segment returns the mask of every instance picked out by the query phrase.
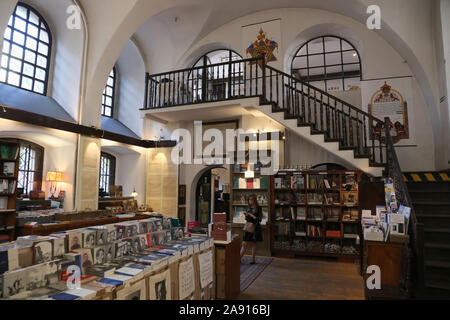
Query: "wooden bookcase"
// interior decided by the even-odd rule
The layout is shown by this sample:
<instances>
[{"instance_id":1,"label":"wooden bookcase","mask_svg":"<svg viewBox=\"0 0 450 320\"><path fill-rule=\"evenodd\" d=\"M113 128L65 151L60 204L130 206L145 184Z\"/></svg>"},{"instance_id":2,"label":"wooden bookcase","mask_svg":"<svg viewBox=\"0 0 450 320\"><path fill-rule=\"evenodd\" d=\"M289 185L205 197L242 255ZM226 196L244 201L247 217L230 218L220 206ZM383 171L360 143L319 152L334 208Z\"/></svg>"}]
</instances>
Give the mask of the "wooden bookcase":
<instances>
[{"instance_id":1,"label":"wooden bookcase","mask_svg":"<svg viewBox=\"0 0 450 320\"><path fill-rule=\"evenodd\" d=\"M246 164L243 165L231 165L230 190L230 215L229 220L232 224L232 233L239 235L240 239L243 239L243 229L245 222L244 217L242 213L246 210L248 203L248 197L251 195L255 195L257 199L258 203L262 210L263 218L261 225L263 241L257 244L256 250L259 255L270 255L270 246L271 238L270 233L271 229L270 224L271 223L270 210L271 201L270 198L270 190L271 176L262 175L258 170L254 170L254 178L245 179L245 172L247 168ZM243 184L245 180L245 188L239 186L239 180L240 178ZM255 188L255 181L259 178L259 187L257 183ZM253 179L253 186L250 184Z\"/></svg>"},{"instance_id":2,"label":"wooden bookcase","mask_svg":"<svg viewBox=\"0 0 450 320\"><path fill-rule=\"evenodd\" d=\"M17 186L19 170L19 161L20 145L17 143L0 140L0 236L8 235L9 241L13 241L15 238L16 212L17 190Z\"/></svg>"},{"instance_id":3,"label":"wooden bookcase","mask_svg":"<svg viewBox=\"0 0 450 320\"><path fill-rule=\"evenodd\" d=\"M360 244L357 244L357 238L361 239L361 216L359 208L358 187L361 180L361 172L356 170L336 171L298 171L291 170L279 172L272 177L271 214L272 227L271 252L275 256L293 257L297 255L325 256L341 258L356 259L360 256Z\"/></svg>"}]
</instances>

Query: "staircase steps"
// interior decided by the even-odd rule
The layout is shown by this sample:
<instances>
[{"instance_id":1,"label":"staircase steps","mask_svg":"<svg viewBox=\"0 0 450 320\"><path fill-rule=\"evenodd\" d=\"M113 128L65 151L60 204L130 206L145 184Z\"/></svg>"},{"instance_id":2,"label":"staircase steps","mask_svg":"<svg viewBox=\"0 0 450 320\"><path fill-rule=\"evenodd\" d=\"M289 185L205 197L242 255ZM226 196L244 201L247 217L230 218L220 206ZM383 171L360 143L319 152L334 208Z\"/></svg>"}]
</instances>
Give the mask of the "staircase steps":
<instances>
[{"instance_id":1,"label":"staircase steps","mask_svg":"<svg viewBox=\"0 0 450 320\"><path fill-rule=\"evenodd\" d=\"M438 227L446 228L450 228L450 213L448 214L442 214L422 213L418 213L420 214L416 214L416 216L419 222L424 224L426 226L432 228L440 228Z\"/></svg>"},{"instance_id":2,"label":"staircase steps","mask_svg":"<svg viewBox=\"0 0 450 320\"><path fill-rule=\"evenodd\" d=\"M428 286L431 284L431 287L444 290L449 290L450 294L450 262L430 260L425 259L425 285Z\"/></svg>"},{"instance_id":3,"label":"staircase steps","mask_svg":"<svg viewBox=\"0 0 450 320\"><path fill-rule=\"evenodd\" d=\"M431 276L425 282L425 288L424 297L419 297L423 299L441 300L445 299L446 300L450 299L450 285L446 283L444 283L438 278Z\"/></svg>"},{"instance_id":4,"label":"staircase steps","mask_svg":"<svg viewBox=\"0 0 450 320\"><path fill-rule=\"evenodd\" d=\"M442 191L428 190L418 191L412 190L411 192L410 190L410 195L413 202L422 202L433 201L433 203L438 204L438 203L443 204L448 204L450 207L450 201L444 201L442 200L449 199L450 199L450 191Z\"/></svg>"},{"instance_id":5,"label":"staircase steps","mask_svg":"<svg viewBox=\"0 0 450 320\"><path fill-rule=\"evenodd\" d=\"M450 228L433 228L425 226L424 230L425 234L425 242L442 243L450 243Z\"/></svg>"},{"instance_id":6,"label":"staircase steps","mask_svg":"<svg viewBox=\"0 0 450 320\"><path fill-rule=\"evenodd\" d=\"M440 261L450 263L450 244L434 243L425 243L424 246L424 254L426 258L427 259L433 261Z\"/></svg>"},{"instance_id":7,"label":"staircase steps","mask_svg":"<svg viewBox=\"0 0 450 320\"><path fill-rule=\"evenodd\" d=\"M430 213L435 214L439 214L446 215L450 214L450 203L448 202L444 202L422 201L416 201L412 200L416 214L418 215Z\"/></svg>"},{"instance_id":8,"label":"staircase steps","mask_svg":"<svg viewBox=\"0 0 450 320\"><path fill-rule=\"evenodd\" d=\"M450 192L450 182L445 182L440 181L436 182L408 182L407 185L408 189L410 193L417 191L432 192Z\"/></svg>"}]
</instances>

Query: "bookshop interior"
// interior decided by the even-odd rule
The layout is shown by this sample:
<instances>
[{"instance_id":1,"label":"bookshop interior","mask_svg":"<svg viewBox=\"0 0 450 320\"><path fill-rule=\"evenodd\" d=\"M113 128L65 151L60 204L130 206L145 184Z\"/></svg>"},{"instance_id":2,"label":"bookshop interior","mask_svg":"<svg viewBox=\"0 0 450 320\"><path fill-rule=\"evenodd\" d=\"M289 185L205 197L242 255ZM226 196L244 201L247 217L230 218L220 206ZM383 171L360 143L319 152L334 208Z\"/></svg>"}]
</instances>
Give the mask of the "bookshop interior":
<instances>
[{"instance_id":1,"label":"bookshop interior","mask_svg":"<svg viewBox=\"0 0 450 320\"><path fill-rule=\"evenodd\" d=\"M450 107L450 1L314 0L227 0L1 0L0 5L0 166L0 300L333 300L450 299Z\"/></svg>"}]
</instances>

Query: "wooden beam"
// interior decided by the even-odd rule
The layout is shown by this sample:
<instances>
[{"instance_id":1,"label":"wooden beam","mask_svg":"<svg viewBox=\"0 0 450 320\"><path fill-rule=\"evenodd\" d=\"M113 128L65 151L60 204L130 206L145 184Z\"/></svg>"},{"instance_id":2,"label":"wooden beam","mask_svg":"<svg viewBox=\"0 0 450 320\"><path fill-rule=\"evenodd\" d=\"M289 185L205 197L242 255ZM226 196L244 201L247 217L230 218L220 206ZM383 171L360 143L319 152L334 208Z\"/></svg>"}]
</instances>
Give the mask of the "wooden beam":
<instances>
[{"instance_id":1,"label":"wooden beam","mask_svg":"<svg viewBox=\"0 0 450 320\"><path fill-rule=\"evenodd\" d=\"M126 144L147 148L172 147L176 146L177 142L168 140L159 141L143 140L92 127L81 125L71 122L57 119L47 116L34 113L13 108L0 105L0 118L16 121L29 124L73 133L91 137L110 140Z\"/></svg>"}]
</instances>

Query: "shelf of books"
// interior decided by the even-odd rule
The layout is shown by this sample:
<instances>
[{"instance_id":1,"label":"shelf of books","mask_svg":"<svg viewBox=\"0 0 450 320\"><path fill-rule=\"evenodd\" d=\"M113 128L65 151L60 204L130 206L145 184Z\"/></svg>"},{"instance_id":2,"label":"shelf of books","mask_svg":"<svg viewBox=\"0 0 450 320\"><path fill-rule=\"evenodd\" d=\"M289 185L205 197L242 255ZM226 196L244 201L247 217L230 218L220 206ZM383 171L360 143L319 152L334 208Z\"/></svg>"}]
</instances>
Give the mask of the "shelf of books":
<instances>
[{"instance_id":1,"label":"shelf of books","mask_svg":"<svg viewBox=\"0 0 450 320\"><path fill-rule=\"evenodd\" d=\"M4 141L0 141L0 243L5 242L13 241L15 236L14 231L15 231L17 187L20 145L16 143Z\"/></svg>"},{"instance_id":2,"label":"shelf of books","mask_svg":"<svg viewBox=\"0 0 450 320\"><path fill-rule=\"evenodd\" d=\"M251 164L235 164L231 166L231 179L232 185L230 197L230 211L231 215L230 220L232 223L233 232L239 234L242 240L243 233L242 230L245 223L245 218L244 213L247 209L248 205L248 199L250 195L254 195L261 209L262 215L261 227L262 231L263 242L257 245L257 253L270 255L270 217L269 213L270 205L270 189L271 176L261 175L261 167Z\"/></svg>"},{"instance_id":3,"label":"shelf of books","mask_svg":"<svg viewBox=\"0 0 450 320\"><path fill-rule=\"evenodd\" d=\"M260 174L260 170L257 168L252 168L250 176L248 173L249 171L248 164L235 165L232 165L232 180L233 186L231 194L231 211L233 224L237 224L241 225L245 224L245 219L243 212L247 209L249 196L253 195L256 197L258 204L261 208L263 217L260 225L264 226L269 223L269 207L270 203L269 198L270 180L270 176L264 176Z\"/></svg>"},{"instance_id":4,"label":"shelf of books","mask_svg":"<svg viewBox=\"0 0 450 320\"><path fill-rule=\"evenodd\" d=\"M272 233L271 250L273 255L293 256L297 255L328 256L338 257L357 258L360 252L359 240L361 235L360 216L358 202L358 185L362 174L358 171L290 171L281 171L273 177L273 200L271 204L272 219Z\"/></svg>"}]
</instances>

